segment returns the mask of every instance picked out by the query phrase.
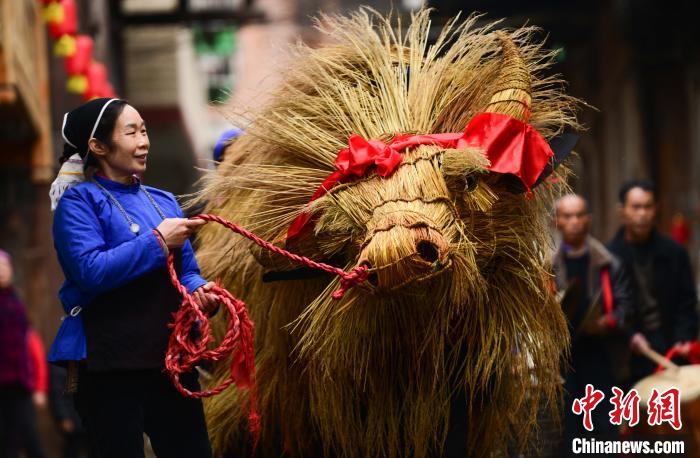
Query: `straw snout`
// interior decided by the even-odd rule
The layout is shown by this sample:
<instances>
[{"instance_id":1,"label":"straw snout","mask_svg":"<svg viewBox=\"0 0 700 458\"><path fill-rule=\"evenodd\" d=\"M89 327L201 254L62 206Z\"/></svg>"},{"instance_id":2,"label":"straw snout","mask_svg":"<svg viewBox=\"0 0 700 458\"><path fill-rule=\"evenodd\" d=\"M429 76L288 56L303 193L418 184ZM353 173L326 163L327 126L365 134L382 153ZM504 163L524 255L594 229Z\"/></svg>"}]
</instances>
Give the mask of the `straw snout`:
<instances>
[{"instance_id":1,"label":"straw snout","mask_svg":"<svg viewBox=\"0 0 700 458\"><path fill-rule=\"evenodd\" d=\"M410 227L396 225L375 232L365 245L360 254L358 265L364 265L370 269L369 285L380 290L399 290L403 286L418 280L425 279L441 274L450 264L449 246L443 235L438 231L426 225L421 225Z\"/></svg>"}]
</instances>

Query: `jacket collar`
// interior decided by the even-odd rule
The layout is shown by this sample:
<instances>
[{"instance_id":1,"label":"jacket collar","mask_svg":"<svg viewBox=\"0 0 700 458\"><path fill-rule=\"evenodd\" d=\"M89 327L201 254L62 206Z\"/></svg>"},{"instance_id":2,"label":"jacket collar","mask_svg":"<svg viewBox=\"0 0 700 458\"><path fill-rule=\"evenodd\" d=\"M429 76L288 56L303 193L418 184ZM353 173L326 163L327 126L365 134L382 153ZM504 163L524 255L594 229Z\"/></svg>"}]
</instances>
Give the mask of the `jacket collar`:
<instances>
[{"instance_id":1,"label":"jacket collar","mask_svg":"<svg viewBox=\"0 0 700 458\"><path fill-rule=\"evenodd\" d=\"M615 248L620 249L626 246L632 245L631 243L626 241L624 237L624 227L620 227L611 241L610 246ZM653 247L657 245L659 238L659 234L657 229L653 228L651 232L650 237L647 243Z\"/></svg>"},{"instance_id":2,"label":"jacket collar","mask_svg":"<svg viewBox=\"0 0 700 458\"><path fill-rule=\"evenodd\" d=\"M588 236L585 243L586 243L592 266L598 268L610 265L613 261L613 255L596 239L590 236ZM564 261L566 255L563 242L561 243L557 249L554 258L556 263L560 263Z\"/></svg>"},{"instance_id":3,"label":"jacket collar","mask_svg":"<svg viewBox=\"0 0 700 458\"><path fill-rule=\"evenodd\" d=\"M140 188L141 184L140 180L137 176L133 175L133 180L131 184L124 184L119 182L113 181L109 179L103 175L96 173L92 178L96 181L106 189L111 192L122 192L131 193L138 192Z\"/></svg>"},{"instance_id":4,"label":"jacket collar","mask_svg":"<svg viewBox=\"0 0 700 458\"><path fill-rule=\"evenodd\" d=\"M608 266L613 263L614 258L612 254L596 239L589 236L588 239L588 244L591 258L591 262L594 267L602 268L603 267Z\"/></svg>"},{"instance_id":5,"label":"jacket collar","mask_svg":"<svg viewBox=\"0 0 700 458\"><path fill-rule=\"evenodd\" d=\"M589 235L586 240L587 251L589 255L588 274L589 278L587 295L592 298L594 291L594 285L598 284L597 278L601 269L611 266L614 261L614 257L599 241ZM566 254L562 244L560 244L552 260L552 266L556 284L558 289L563 292L567 287Z\"/></svg>"}]
</instances>

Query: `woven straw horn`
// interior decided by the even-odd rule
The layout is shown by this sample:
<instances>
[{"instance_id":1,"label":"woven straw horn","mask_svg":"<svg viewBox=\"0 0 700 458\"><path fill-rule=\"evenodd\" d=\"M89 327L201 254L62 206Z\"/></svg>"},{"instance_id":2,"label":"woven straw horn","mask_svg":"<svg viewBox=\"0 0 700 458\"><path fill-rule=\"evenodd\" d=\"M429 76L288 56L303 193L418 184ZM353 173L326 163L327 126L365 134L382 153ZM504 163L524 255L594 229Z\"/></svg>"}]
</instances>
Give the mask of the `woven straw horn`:
<instances>
[{"instance_id":1,"label":"woven straw horn","mask_svg":"<svg viewBox=\"0 0 700 458\"><path fill-rule=\"evenodd\" d=\"M499 31L495 34L501 42L502 54L502 65L496 85L496 89L489 103L484 111L498 113L510 116L526 123L530 115L531 100L531 78L530 73L517 47L511 38L506 33Z\"/></svg>"}]
</instances>

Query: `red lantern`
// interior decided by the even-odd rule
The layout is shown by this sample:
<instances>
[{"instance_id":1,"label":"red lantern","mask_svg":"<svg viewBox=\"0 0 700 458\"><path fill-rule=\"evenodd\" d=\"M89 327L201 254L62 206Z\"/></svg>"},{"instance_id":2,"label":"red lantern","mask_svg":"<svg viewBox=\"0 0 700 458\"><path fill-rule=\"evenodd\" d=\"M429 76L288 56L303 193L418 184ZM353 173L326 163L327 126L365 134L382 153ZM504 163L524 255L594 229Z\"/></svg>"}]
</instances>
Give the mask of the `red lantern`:
<instances>
[{"instance_id":1,"label":"red lantern","mask_svg":"<svg viewBox=\"0 0 700 458\"><path fill-rule=\"evenodd\" d=\"M102 96L105 97L112 98L116 98L117 96L111 83L107 81L103 89L103 93Z\"/></svg>"},{"instance_id":2,"label":"red lantern","mask_svg":"<svg viewBox=\"0 0 700 458\"><path fill-rule=\"evenodd\" d=\"M90 100L96 97L101 97L105 92L106 86L108 83L108 79L107 70L104 64L94 61L92 61L89 66L86 74L88 85L87 89L83 96L84 100Z\"/></svg>"},{"instance_id":3,"label":"red lantern","mask_svg":"<svg viewBox=\"0 0 700 458\"><path fill-rule=\"evenodd\" d=\"M92 57L93 45L93 41L91 37L84 35L78 35L75 39L75 51L73 55L65 57L65 70L68 75L74 75L86 73Z\"/></svg>"},{"instance_id":4,"label":"red lantern","mask_svg":"<svg viewBox=\"0 0 700 458\"><path fill-rule=\"evenodd\" d=\"M66 34L73 35L77 34L77 16L75 0L60 0L58 3L59 7L56 11L60 11L49 23L49 35L55 40Z\"/></svg>"}]
</instances>

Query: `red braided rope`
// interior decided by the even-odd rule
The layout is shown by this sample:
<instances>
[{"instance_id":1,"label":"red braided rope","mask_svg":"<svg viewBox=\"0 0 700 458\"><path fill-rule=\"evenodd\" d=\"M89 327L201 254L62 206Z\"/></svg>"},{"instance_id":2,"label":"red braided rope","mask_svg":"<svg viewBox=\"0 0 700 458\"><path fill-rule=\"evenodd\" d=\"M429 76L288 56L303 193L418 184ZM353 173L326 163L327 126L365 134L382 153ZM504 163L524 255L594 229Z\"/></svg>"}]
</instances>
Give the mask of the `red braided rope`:
<instances>
[{"instance_id":1,"label":"red braided rope","mask_svg":"<svg viewBox=\"0 0 700 458\"><path fill-rule=\"evenodd\" d=\"M323 263L317 262L303 256L294 254L265 241L254 234L236 224L214 215L200 214L191 218L216 222L226 227L235 232L244 236L260 246L280 255L284 256L297 263L328 272L339 276L341 285L339 289L332 294L333 299L340 299L350 288L363 282L367 279L369 273L366 266L360 266L354 269L350 272L346 272L339 268Z\"/></svg>"},{"instance_id":2,"label":"red braided rope","mask_svg":"<svg viewBox=\"0 0 700 458\"><path fill-rule=\"evenodd\" d=\"M217 284L209 292L217 296L219 300L225 307L230 317L226 333L220 344L214 350L207 350L207 345L212 339L208 317L198 307L193 297L180 282L174 267L173 254L168 257L168 269L172 283L183 298L180 308L175 314L165 360L165 367L178 391L185 396L196 398L210 397L220 393L235 382L239 389L248 388L249 398L249 428L254 439L254 448L257 443L260 430L260 418L257 412L257 387L255 381L255 372L253 334L253 323L249 318L245 303ZM340 299L350 288L361 283L368 278L368 270L366 266L359 266L350 272L294 254L275 246L236 224L214 215L202 214L192 217L199 219L216 222L239 234L243 235L262 247L286 257L295 262L340 276L341 287L331 295L335 299ZM181 375L192 371L197 363L204 360L217 361L224 359L231 355L231 375L214 389L193 392L184 387L179 380Z\"/></svg>"}]
</instances>

